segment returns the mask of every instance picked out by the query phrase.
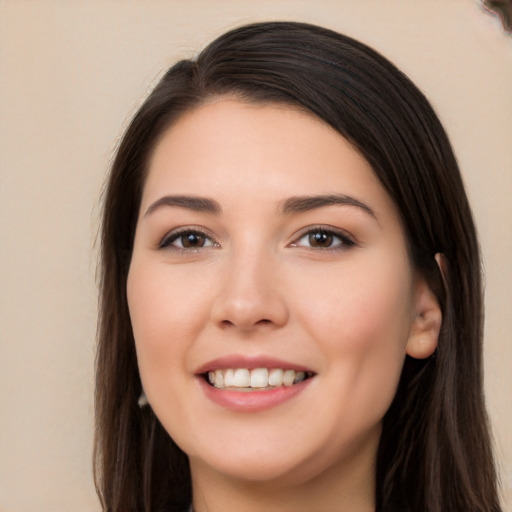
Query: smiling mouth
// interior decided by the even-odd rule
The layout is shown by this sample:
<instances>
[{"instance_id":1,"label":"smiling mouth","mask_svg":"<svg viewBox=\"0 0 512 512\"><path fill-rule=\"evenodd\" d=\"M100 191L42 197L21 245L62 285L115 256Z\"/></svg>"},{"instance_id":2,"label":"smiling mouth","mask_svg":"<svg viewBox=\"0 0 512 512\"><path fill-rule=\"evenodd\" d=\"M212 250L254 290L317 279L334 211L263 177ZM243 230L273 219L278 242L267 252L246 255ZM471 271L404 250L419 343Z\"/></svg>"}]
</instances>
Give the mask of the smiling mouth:
<instances>
[{"instance_id":1,"label":"smiling mouth","mask_svg":"<svg viewBox=\"0 0 512 512\"><path fill-rule=\"evenodd\" d=\"M298 371L290 369L269 368L255 368L251 370L244 368L219 369L214 371L210 371L204 375L205 380L212 386L218 389L227 389L235 391L270 390L282 387L289 387L299 383L313 376L313 372Z\"/></svg>"}]
</instances>

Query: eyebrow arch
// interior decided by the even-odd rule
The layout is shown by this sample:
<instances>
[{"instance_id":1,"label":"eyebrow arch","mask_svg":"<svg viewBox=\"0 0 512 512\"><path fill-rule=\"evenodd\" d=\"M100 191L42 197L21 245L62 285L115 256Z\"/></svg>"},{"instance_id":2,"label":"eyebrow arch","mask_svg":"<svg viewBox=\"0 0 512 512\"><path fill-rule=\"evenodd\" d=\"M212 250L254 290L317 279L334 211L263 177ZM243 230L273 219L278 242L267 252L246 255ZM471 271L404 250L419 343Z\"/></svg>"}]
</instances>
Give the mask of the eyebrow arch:
<instances>
[{"instance_id":1,"label":"eyebrow arch","mask_svg":"<svg viewBox=\"0 0 512 512\"><path fill-rule=\"evenodd\" d=\"M340 205L351 206L359 208L377 220L376 214L369 206L355 198L344 194L325 194L327 195L304 196L291 197L285 201L282 207L282 212L285 214L299 213L327 206L336 205Z\"/></svg>"},{"instance_id":2,"label":"eyebrow arch","mask_svg":"<svg viewBox=\"0 0 512 512\"><path fill-rule=\"evenodd\" d=\"M212 199L201 197L182 195L176 195L174 196L166 196L162 197L150 205L144 215L146 217L162 206L175 207L179 207L197 211L218 214L221 212L221 208L218 202Z\"/></svg>"}]
</instances>

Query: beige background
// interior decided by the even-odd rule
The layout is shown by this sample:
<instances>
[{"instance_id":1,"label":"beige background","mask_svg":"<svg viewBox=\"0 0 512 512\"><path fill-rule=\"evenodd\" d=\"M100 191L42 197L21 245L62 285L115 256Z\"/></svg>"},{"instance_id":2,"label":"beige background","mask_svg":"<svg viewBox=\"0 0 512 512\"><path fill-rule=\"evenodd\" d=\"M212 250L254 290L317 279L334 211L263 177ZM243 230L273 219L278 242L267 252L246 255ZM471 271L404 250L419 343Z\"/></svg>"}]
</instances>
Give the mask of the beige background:
<instances>
[{"instance_id":1,"label":"beige background","mask_svg":"<svg viewBox=\"0 0 512 512\"><path fill-rule=\"evenodd\" d=\"M117 138L138 104L163 71L178 58L191 56L204 44L230 27L257 20L292 19L322 24L361 39L391 58L417 82L434 104L451 137L462 168L480 232L485 261L487 286L486 357L486 391L508 506L512 511L512 313L512 37L505 35L497 18L484 11L478 0L181 0L155 1L6 0L0 1L0 105L1 109L0 268L0 511L5 512L91 512L99 510L90 473L93 424L93 366L96 300L93 245L97 224L99 191Z\"/></svg>"}]
</instances>

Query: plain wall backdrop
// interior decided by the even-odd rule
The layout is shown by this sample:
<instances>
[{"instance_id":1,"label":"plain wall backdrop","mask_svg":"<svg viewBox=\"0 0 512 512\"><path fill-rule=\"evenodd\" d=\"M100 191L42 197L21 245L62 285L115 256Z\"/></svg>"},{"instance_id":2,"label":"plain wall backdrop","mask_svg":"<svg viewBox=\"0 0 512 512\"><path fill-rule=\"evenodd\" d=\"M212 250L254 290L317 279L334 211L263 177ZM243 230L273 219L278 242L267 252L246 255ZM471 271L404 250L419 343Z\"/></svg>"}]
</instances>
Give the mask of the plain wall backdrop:
<instances>
[{"instance_id":1,"label":"plain wall backdrop","mask_svg":"<svg viewBox=\"0 0 512 512\"><path fill-rule=\"evenodd\" d=\"M390 58L416 82L432 102L450 136L460 163L481 237L486 277L485 385L506 501L512 510L512 256L512 36L506 35L497 17L484 11L479 0L18 0L0 1L0 265L0 511L5 512L99 512L91 474L93 423L93 369L96 313L95 254L94 243L98 222L100 190L117 140L131 115L164 70L180 58L191 57L210 40L230 28L253 21L285 19L317 23L360 39Z\"/></svg>"}]
</instances>

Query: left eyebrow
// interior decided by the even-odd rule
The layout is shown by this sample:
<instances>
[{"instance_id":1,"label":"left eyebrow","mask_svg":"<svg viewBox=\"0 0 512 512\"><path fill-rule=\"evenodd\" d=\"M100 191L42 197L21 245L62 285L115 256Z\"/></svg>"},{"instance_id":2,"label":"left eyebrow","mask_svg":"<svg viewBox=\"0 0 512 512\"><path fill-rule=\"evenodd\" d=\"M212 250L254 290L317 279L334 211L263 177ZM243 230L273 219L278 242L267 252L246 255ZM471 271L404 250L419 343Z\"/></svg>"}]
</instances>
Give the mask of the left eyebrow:
<instances>
[{"instance_id":1,"label":"left eyebrow","mask_svg":"<svg viewBox=\"0 0 512 512\"><path fill-rule=\"evenodd\" d=\"M344 194L327 194L325 195L303 196L289 197L283 204L282 209L282 213L289 214L304 212L323 207L334 205L339 205L356 207L362 210L377 220L377 217L375 213L369 206L355 198Z\"/></svg>"},{"instance_id":2,"label":"left eyebrow","mask_svg":"<svg viewBox=\"0 0 512 512\"><path fill-rule=\"evenodd\" d=\"M187 209L215 214L219 214L221 210L219 203L212 199L201 197L181 195L175 196L165 196L159 199L150 205L143 217L145 217L151 214L156 210L162 207L178 207Z\"/></svg>"}]
</instances>

